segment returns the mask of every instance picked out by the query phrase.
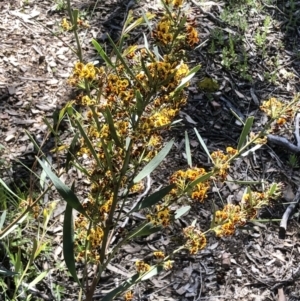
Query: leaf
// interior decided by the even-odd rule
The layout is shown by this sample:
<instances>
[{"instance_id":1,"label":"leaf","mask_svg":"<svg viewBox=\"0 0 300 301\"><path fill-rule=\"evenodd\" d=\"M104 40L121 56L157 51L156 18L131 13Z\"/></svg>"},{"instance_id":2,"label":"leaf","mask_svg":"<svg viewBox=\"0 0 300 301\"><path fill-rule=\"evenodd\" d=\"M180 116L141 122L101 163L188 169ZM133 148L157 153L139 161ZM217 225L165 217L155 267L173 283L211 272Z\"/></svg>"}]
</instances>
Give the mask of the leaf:
<instances>
[{"instance_id":1,"label":"leaf","mask_svg":"<svg viewBox=\"0 0 300 301\"><path fill-rule=\"evenodd\" d=\"M81 124L77 119L76 122L76 123L81 134L85 142L91 153L96 161L98 166L101 167L102 165L91 142L85 132Z\"/></svg>"},{"instance_id":2,"label":"leaf","mask_svg":"<svg viewBox=\"0 0 300 301\"><path fill-rule=\"evenodd\" d=\"M50 168L45 165L40 159L36 157L36 158L40 164L47 174L50 179L53 183L59 193L62 197L67 203L70 206L88 218L88 217L82 205L73 191L67 186L52 172Z\"/></svg>"},{"instance_id":3,"label":"leaf","mask_svg":"<svg viewBox=\"0 0 300 301\"><path fill-rule=\"evenodd\" d=\"M1 215L0 220L0 230L1 230L4 224L6 217L7 213L7 209L6 211L5 209Z\"/></svg>"},{"instance_id":4,"label":"leaf","mask_svg":"<svg viewBox=\"0 0 300 301\"><path fill-rule=\"evenodd\" d=\"M11 194L18 199L22 201L23 199L21 198L13 192L10 190L10 189L2 179L0 177L0 184Z\"/></svg>"},{"instance_id":5,"label":"leaf","mask_svg":"<svg viewBox=\"0 0 300 301\"><path fill-rule=\"evenodd\" d=\"M187 188L184 190L188 190L192 188L198 184L199 183L201 183L206 181L211 178L210 177L214 175L214 173L215 172L211 171L196 179L192 182L188 184Z\"/></svg>"},{"instance_id":6,"label":"leaf","mask_svg":"<svg viewBox=\"0 0 300 301\"><path fill-rule=\"evenodd\" d=\"M175 186L176 185L172 184L158 191L147 197L137 204L129 213L131 213L139 210L145 208L150 207L156 204L157 203L172 190Z\"/></svg>"},{"instance_id":7,"label":"leaf","mask_svg":"<svg viewBox=\"0 0 300 301\"><path fill-rule=\"evenodd\" d=\"M131 239L136 237L147 236L151 234L155 233L161 230L162 228L162 226L154 226L150 223L148 223L141 229L137 229L137 231L134 231L129 235L127 240Z\"/></svg>"},{"instance_id":8,"label":"leaf","mask_svg":"<svg viewBox=\"0 0 300 301\"><path fill-rule=\"evenodd\" d=\"M123 292L127 290L136 283L140 276L138 273L128 279L115 289L113 290L102 298L101 301L110 301L114 299L119 295L123 293Z\"/></svg>"},{"instance_id":9,"label":"leaf","mask_svg":"<svg viewBox=\"0 0 300 301\"><path fill-rule=\"evenodd\" d=\"M177 93L175 92L180 92L186 85L194 76L196 73L201 67L201 65L198 65L191 69L187 76L182 79L181 82L176 88L174 92Z\"/></svg>"},{"instance_id":10,"label":"leaf","mask_svg":"<svg viewBox=\"0 0 300 301\"><path fill-rule=\"evenodd\" d=\"M245 143L248 135L251 129L254 119L254 117L252 116L250 117L248 117L246 121L241 134L239 140L237 148L237 149L239 152Z\"/></svg>"},{"instance_id":11,"label":"leaf","mask_svg":"<svg viewBox=\"0 0 300 301\"><path fill-rule=\"evenodd\" d=\"M72 208L68 203L65 210L63 226L63 252L64 260L69 271L72 276L77 283L81 286L81 284L78 278L76 271L75 263L74 248L74 228L73 219Z\"/></svg>"},{"instance_id":12,"label":"leaf","mask_svg":"<svg viewBox=\"0 0 300 301\"><path fill-rule=\"evenodd\" d=\"M27 289L31 289L33 287L38 283L45 277L46 277L49 272L47 271L43 271L40 275L35 278L32 282L30 282L27 288Z\"/></svg>"},{"instance_id":13,"label":"leaf","mask_svg":"<svg viewBox=\"0 0 300 301\"><path fill-rule=\"evenodd\" d=\"M8 270L4 267L1 265L0 268L0 276L8 277L17 275L18 274L17 272L13 272Z\"/></svg>"},{"instance_id":14,"label":"leaf","mask_svg":"<svg viewBox=\"0 0 300 301\"><path fill-rule=\"evenodd\" d=\"M212 162L213 162L213 160L205 143L200 134L196 128L194 128L194 130L201 145L205 152Z\"/></svg>"},{"instance_id":15,"label":"leaf","mask_svg":"<svg viewBox=\"0 0 300 301\"><path fill-rule=\"evenodd\" d=\"M165 146L150 162L146 165L138 175L134 178L133 182L136 183L140 182L141 180L150 174L151 174L152 170L153 172L157 166L162 162L169 152L173 146L174 140L170 140Z\"/></svg>"},{"instance_id":16,"label":"leaf","mask_svg":"<svg viewBox=\"0 0 300 301\"><path fill-rule=\"evenodd\" d=\"M105 109L105 113L104 116L109 126L110 132L111 135L113 139L118 147L122 148L122 145L117 134L114 124L114 120L113 119L110 111L108 107Z\"/></svg>"},{"instance_id":17,"label":"leaf","mask_svg":"<svg viewBox=\"0 0 300 301\"><path fill-rule=\"evenodd\" d=\"M139 18L125 29L124 33L127 34L136 27L144 23L150 23L147 21L152 19L157 15L152 14L148 12L146 14ZM131 14L132 16L132 12L131 10Z\"/></svg>"},{"instance_id":18,"label":"leaf","mask_svg":"<svg viewBox=\"0 0 300 301\"><path fill-rule=\"evenodd\" d=\"M187 205L189 206L186 206L179 208L175 211L175 215L174 218L177 219L178 219L185 214L190 210L191 206Z\"/></svg>"},{"instance_id":19,"label":"leaf","mask_svg":"<svg viewBox=\"0 0 300 301\"><path fill-rule=\"evenodd\" d=\"M187 131L185 131L185 145L187 160L187 162L190 167L192 167L192 162L191 153L189 139Z\"/></svg>"},{"instance_id":20,"label":"leaf","mask_svg":"<svg viewBox=\"0 0 300 301\"><path fill-rule=\"evenodd\" d=\"M155 267L151 269L151 270L141 277L141 281L144 281L151 278L152 277L158 275L162 270L163 272L163 265L159 265Z\"/></svg>"},{"instance_id":21,"label":"leaf","mask_svg":"<svg viewBox=\"0 0 300 301\"><path fill-rule=\"evenodd\" d=\"M70 167L70 163L72 159L72 155L74 154L76 146L79 136L79 132L76 132L76 133L73 139L72 140L67 153L66 158L66 162L65 167L67 172L68 171Z\"/></svg>"},{"instance_id":22,"label":"leaf","mask_svg":"<svg viewBox=\"0 0 300 301\"><path fill-rule=\"evenodd\" d=\"M94 39L92 39L92 43L95 48L96 49L98 53L101 57L106 63L108 65L114 68L115 67L114 65L109 58L103 49L98 42Z\"/></svg>"}]
</instances>

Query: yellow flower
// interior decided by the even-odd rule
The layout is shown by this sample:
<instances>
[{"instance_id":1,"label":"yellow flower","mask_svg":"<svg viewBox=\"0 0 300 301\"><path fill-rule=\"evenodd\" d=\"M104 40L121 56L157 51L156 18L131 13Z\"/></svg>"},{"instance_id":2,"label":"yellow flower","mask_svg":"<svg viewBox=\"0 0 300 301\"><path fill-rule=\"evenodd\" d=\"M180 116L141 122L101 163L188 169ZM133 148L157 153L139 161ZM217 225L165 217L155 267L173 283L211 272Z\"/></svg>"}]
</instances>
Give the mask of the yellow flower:
<instances>
[{"instance_id":1,"label":"yellow flower","mask_svg":"<svg viewBox=\"0 0 300 301\"><path fill-rule=\"evenodd\" d=\"M183 5L183 0L173 0L173 3L174 7L178 7Z\"/></svg>"},{"instance_id":2,"label":"yellow flower","mask_svg":"<svg viewBox=\"0 0 300 301\"><path fill-rule=\"evenodd\" d=\"M164 262L163 266L164 270L168 270L167 271L171 269L172 269L173 265L173 261L167 260L169 261Z\"/></svg>"},{"instance_id":3,"label":"yellow flower","mask_svg":"<svg viewBox=\"0 0 300 301\"><path fill-rule=\"evenodd\" d=\"M137 271L140 273L144 273L150 270L150 265L147 264L143 261L137 260L135 264L136 266Z\"/></svg>"},{"instance_id":4,"label":"yellow flower","mask_svg":"<svg viewBox=\"0 0 300 301\"><path fill-rule=\"evenodd\" d=\"M66 18L63 18L62 22L61 23L62 28L66 31L69 31L72 27L71 23L69 21L68 22Z\"/></svg>"},{"instance_id":5,"label":"yellow flower","mask_svg":"<svg viewBox=\"0 0 300 301\"><path fill-rule=\"evenodd\" d=\"M153 251L153 255L158 259L162 259L166 257L165 256L164 252L160 251L155 251L154 253Z\"/></svg>"},{"instance_id":6,"label":"yellow flower","mask_svg":"<svg viewBox=\"0 0 300 301\"><path fill-rule=\"evenodd\" d=\"M131 301L133 299L133 295L132 291L129 291L125 293L124 298L125 301Z\"/></svg>"}]
</instances>

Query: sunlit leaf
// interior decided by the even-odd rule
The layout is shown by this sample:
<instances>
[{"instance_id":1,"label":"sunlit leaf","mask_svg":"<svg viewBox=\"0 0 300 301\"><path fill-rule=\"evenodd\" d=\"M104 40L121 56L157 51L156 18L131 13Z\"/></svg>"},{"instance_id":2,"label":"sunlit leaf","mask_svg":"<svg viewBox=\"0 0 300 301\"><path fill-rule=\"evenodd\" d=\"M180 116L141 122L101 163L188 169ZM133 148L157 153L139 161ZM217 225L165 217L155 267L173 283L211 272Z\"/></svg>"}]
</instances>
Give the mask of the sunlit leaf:
<instances>
[{"instance_id":1,"label":"sunlit leaf","mask_svg":"<svg viewBox=\"0 0 300 301\"><path fill-rule=\"evenodd\" d=\"M213 160L207 147L205 143L200 134L196 128L194 128L194 130L201 145L208 157L213 163Z\"/></svg>"},{"instance_id":2,"label":"sunlit leaf","mask_svg":"<svg viewBox=\"0 0 300 301\"><path fill-rule=\"evenodd\" d=\"M172 190L175 186L176 185L172 184L158 191L147 197L138 203L129 213L137 211L141 209L150 207L156 204L157 203Z\"/></svg>"},{"instance_id":3,"label":"sunlit leaf","mask_svg":"<svg viewBox=\"0 0 300 301\"><path fill-rule=\"evenodd\" d=\"M185 214L190 210L191 206L188 205L188 206L181 207L179 208L175 211L175 215L174 218L177 219L178 219Z\"/></svg>"},{"instance_id":4,"label":"sunlit leaf","mask_svg":"<svg viewBox=\"0 0 300 301\"><path fill-rule=\"evenodd\" d=\"M159 164L163 161L173 146L174 140L170 140L165 146L150 162L146 165L138 175L134 178L133 182L136 183L140 182L141 180L150 174L151 174L151 172L155 170Z\"/></svg>"},{"instance_id":5,"label":"sunlit leaf","mask_svg":"<svg viewBox=\"0 0 300 301\"><path fill-rule=\"evenodd\" d=\"M110 292L102 298L101 297L101 301L110 301L114 299L121 294L126 291L129 290L130 287L134 285L139 278L140 276L139 274L135 274L135 275L131 277L128 279L115 289Z\"/></svg>"},{"instance_id":6,"label":"sunlit leaf","mask_svg":"<svg viewBox=\"0 0 300 301\"><path fill-rule=\"evenodd\" d=\"M157 266L153 268L152 267L150 271L145 273L146 274L141 277L141 281L144 281L153 277L154 276L158 275L162 270L163 272L163 266L161 265L159 265Z\"/></svg>"},{"instance_id":7,"label":"sunlit leaf","mask_svg":"<svg viewBox=\"0 0 300 301\"><path fill-rule=\"evenodd\" d=\"M188 162L189 167L192 167L192 159L191 155L190 144L188 134L186 130L185 132L185 145L187 160L187 164Z\"/></svg>"},{"instance_id":8,"label":"sunlit leaf","mask_svg":"<svg viewBox=\"0 0 300 301\"><path fill-rule=\"evenodd\" d=\"M248 117L246 121L241 134L239 140L237 148L237 149L239 152L244 145L246 143L247 137L250 132L254 119L254 117L252 116L250 117Z\"/></svg>"}]
</instances>

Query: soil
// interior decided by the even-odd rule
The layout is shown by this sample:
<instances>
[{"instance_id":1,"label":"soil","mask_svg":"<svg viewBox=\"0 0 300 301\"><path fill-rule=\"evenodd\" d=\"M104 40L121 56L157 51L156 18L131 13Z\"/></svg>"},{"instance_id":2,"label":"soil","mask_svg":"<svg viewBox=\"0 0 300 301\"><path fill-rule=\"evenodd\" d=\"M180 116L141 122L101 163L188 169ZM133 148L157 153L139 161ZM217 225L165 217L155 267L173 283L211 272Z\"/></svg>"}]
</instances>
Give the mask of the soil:
<instances>
[{"instance_id":1,"label":"soil","mask_svg":"<svg viewBox=\"0 0 300 301\"><path fill-rule=\"evenodd\" d=\"M239 19L223 21L228 1L210 1L199 3L192 1L190 5L190 16L194 21L201 38L200 45L188 53L190 65L202 64L201 68L188 89L189 99L187 106L180 112L181 123L167 135L176 139L175 147L161 169L150 177L155 186L162 185L173 170L187 167L185 151L185 130L189 136L194 166L209 167L207 157L196 136L194 128L198 130L210 151L237 145L242 126L236 115L244 122L248 116L255 116L254 131L258 131L267 120L259 108L263 100L273 97L289 103L300 89L300 3L291 1L260 1L238 13ZM208 300L212 301L243 300L300 300L300 247L298 214L294 214L288 225L285 239L278 238L280 220L286 208L286 203L292 201L299 185L300 174L298 166L290 167L289 162L290 153L283 148L268 144L247 156L239 158L231 167L229 180L282 182L285 186L283 197L277 202L261 211L258 219L237 230L234 236L225 238L208 237L208 247L195 256L182 252L175 255L173 269L137 285L134 290L136 300L170 300L191 301ZM50 136L44 118L52 125L58 111L74 98L74 92L66 83L77 58L68 46L76 47L72 33L63 31L60 25L67 12L58 8L60 3L46 0L38 1L6 0L0 2L0 28L2 33L0 51L0 140L5 149L2 158L9 167L2 174L6 183L24 187L34 185L28 180L30 174L26 166L40 173L40 169L36 164L34 143L43 146L43 152L57 169L66 158L57 156L50 150L55 146L54 137ZM125 1L106 0L102 1L73 1L73 6L78 8L91 27L80 31L85 62L101 63L90 42L93 37L108 47L107 34L117 40L129 9L139 16L144 12L162 13L157 0ZM112 262L97 288L95 300L100 300L110 290L132 275L134 261L148 256L156 249L165 250L174 245L180 225L176 224L158 235L152 235L146 239L136 240L125 246ZM62 262L62 229L64 202L60 203L53 216L49 236L53 243L51 251L35 263L40 270L52 269L48 276L35 289L32 300L59 300L53 289L57 284L64 288L62 300L78 300L78 287L64 269L53 268ZM210 227L212 203L218 209L225 203L240 200L245 187L231 182L215 185L205 203L196 205L189 214L180 219L180 223L187 226L195 220L201 229L206 230ZM68 184L75 178L79 198L83 201L88 188L83 177L74 170L70 170L65 179ZM60 129L60 140L67 144L71 141L72 133L66 121ZM199 82L208 77L218 83L217 90L211 91L199 88ZM237 57L232 58L230 68L226 67L224 48L230 49L232 39ZM294 126L293 121L285 126L284 136L294 142ZM143 43L141 32L136 31L130 37L130 43ZM263 46L257 47L258 31L262 34L265 29L268 34ZM52 200L61 199L53 189L43 201L43 205ZM272 23L265 25L266 16L271 16ZM248 23L245 29L240 20L244 20ZM258 185L253 185L252 189L259 189ZM296 6L291 14L291 5ZM83 269L78 265L79 272Z\"/></svg>"}]
</instances>

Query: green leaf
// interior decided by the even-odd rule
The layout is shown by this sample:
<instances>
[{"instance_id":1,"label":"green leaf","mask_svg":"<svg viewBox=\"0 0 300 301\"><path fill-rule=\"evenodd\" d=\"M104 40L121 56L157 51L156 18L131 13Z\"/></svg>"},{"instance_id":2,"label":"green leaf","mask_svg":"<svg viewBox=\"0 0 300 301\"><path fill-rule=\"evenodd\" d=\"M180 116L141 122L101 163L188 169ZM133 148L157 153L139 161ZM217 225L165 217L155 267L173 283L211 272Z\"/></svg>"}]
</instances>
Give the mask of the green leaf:
<instances>
[{"instance_id":1,"label":"green leaf","mask_svg":"<svg viewBox=\"0 0 300 301\"><path fill-rule=\"evenodd\" d=\"M134 275L128 279L115 289L113 290L102 298L101 301L110 301L114 299L121 294L127 290L136 283L140 276L139 274L136 274Z\"/></svg>"},{"instance_id":2,"label":"green leaf","mask_svg":"<svg viewBox=\"0 0 300 301\"><path fill-rule=\"evenodd\" d=\"M79 137L79 132L76 132L76 133L73 139L72 140L66 156L66 162L65 167L67 172L68 171L70 167L70 163L72 159L72 156L75 152L76 145Z\"/></svg>"},{"instance_id":3,"label":"green leaf","mask_svg":"<svg viewBox=\"0 0 300 301\"><path fill-rule=\"evenodd\" d=\"M162 228L162 226L154 226L150 223L147 223L143 228L139 229L136 230L138 231L134 231L128 236L128 240L136 237L147 236L151 234L155 233L161 230Z\"/></svg>"},{"instance_id":4,"label":"green leaf","mask_svg":"<svg viewBox=\"0 0 300 301\"><path fill-rule=\"evenodd\" d=\"M199 65L195 66L192 70L191 69L187 76L182 79L181 82L176 88L174 92L176 93L181 91L186 85L194 76L197 71L201 68L201 65Z\"/></svg>"},{"instance_id":5,"label":"green leaf","mask_svg":"<svg viewBox=\"0 0 300 301\"><path fill-rule=\"evenodd\" d=\"M52 172L50 168L45 165L40 159L36 157L38 161L47 174L50 179L53 183L59 193L62 197L67 203L70 206L88 218L88 217L82 205L73 191L67 186Z\"/></svg>"},{"instance_id":6,"label":"green leaf","mask_svg":"<svg viewBox=\"0 0 300 301\"><path fill-rule=\"evenodd\" d=\"M158 191L147 197L137 204L129 213L131 213L137 211L141 209L150 207L156 204L157 203L172 190L175 186L176 185L172 184Z\"/></svg>"},{"instance_id":7,"label":"green leaf","mask_svg":"<svg viewBox=\"0 0 300 301\"><path fill-rule=\"evenodd\" d=\"M205 152L212 162L214 162L205 143L200 134L196 128L194 128L194 130L201 145Z\"/></svg>"},{"instance_id":8,"label":"green leaf","mask_svg":"<svg viewBox=\"0 0 300 301\"><path fill-rule=\"evenodd\" d=\"M157 15L152 14L149 12L147 12L146 15L144 15L135 21L130 25L126 28L125 29L124 33L126 34L128 33L136 27L144 23L150 23L147 21L152 19ZM128 14L128 17L133 15L131 10L131 14ZM128 23L129 23L132 21L130 20ZM146 16L146 20L145 18Z\"/></svg>"},{"instance_id":9,"label":"green leaf","mask_svg":"<svg viewBox=\"0 0 300 301\"><path fill-rule=\"evenodd\" d=\"M45 277L46 277L49 272L47 271L43 271L40 275L35 278L32 282L30 282L27 288L27 289L31 289L33 287L38 283Z\"/></svg>"},{"instance_id":10,"label":"green leaf","mask_svg":"<svg viewBox=\"0 0 300 301\"><path fill-rule=\"evenodd\" d=\"M138 116L141 116L144 110L144 102L141 94L139 90L135 90L136 104L136 112Z\"/></svg>"},{"instance_id":11,"label":"green leaf","mask_svg":"<svg viewBox=\"0 0 300 301\"><path fill-rule=\"evenodd\" d=\"M76 271L75 263L74 246L74 224L73 219L72 208L68 203L65 210L63 226L63 252L64 260L69 271L72 276L77 283L81 286L81 284L78 278Z\"/></svg>"},{"instance_id":12,"label":"green leaf","mask_svg":"<svg viewBox=\"0 0 300 301\"><path fill-rule=\"evenodd\" d=\"M94 39L92 39L92 43L95 48L96 49L98 53L101 57L106 63L108 65L114 68L115 67L114 65L109 58L103 49L98 42Z\"/></svg>"},{"instance_id":13,"label":"green leaf","mask_svg":"<svg viewBox=\"0 0 300 301\"><path fill-rule=\"evenodd\" d=\"M18 199L22 201L22 198L21 198L17 195L11 190L10 189L2 179L0 177L0 184L12 195Z\"/></svg>"},{"instance_id":14,"label":"green leaf","mask_svg":"<svg viewBox=\"0 0 300 301\"><path fill-rule=\"evenodd\" d=\"M254 119L254 117L252 116L250 117L248 117L246 121L241 134L239 140L237 148L239 152L240 151L242 147L243 147L246 141L248 135L251 129Z\"/></svg>"},{"instance_id":15,"label":"green leaf","mask_svg":"<svg viewBox=\"0 0 300 301\"><path fill-rule=\"evenodd\" d=\"M109 125L110 133L113 139L118 147L122 148L122 145L117 134L114 124L114 120L113 119L110 111L108 107L105 109L105 113L104 116L108 125Z\"/></svg>"},{"instance_id":16,"label":"green leaf","mask_svg":"<svg viewBox=\"0 0 300 301\"><path fill-rule=\"evenodd\" d=\"M211 171L196 179L192 182L187 185L189 186L185 189L188 190L192 188L198 184L199 183L205 182L206 181L210 179L210 177L214 175L214 173L215 172Z\"/></svg>"},{"instance_id":17,"label":"green leaf","mask_svg":"<svg viewBox=\"0 0 300 301\"><path fill-rule=\"evenodd\" d=\"M175 211L175 215L174 218L177 219L178 219L185 214L190 210L191 206L187 205L189 206L186 206L179 208Z\"/></svg>"},{"instance_id":18,"label":"green leaf","mask_svg":"<svg viewBox=\"0 0 300 301\"><path fill-rule=\"evenodd\" d=\"M108 34L108 38L116 54L116 55L121 62L124 67L133 80L135 79L135 76L131 69L128 65L124 60L122 56L122 55L118 49L116 45L113 41L109 35Z\"/></svg>"},{"instance_id":19,"label":"green leaf","mask_svg":"<svg viewBox=\"0 0 300 301\"><path fill-rule=\"evenodd\" d=\"M8 270L4 267L1 265L0 268L0 276L8 277L17 275L18 274L17 272L13 272Z\"/></svg>"},{"instance_id":20,"label":"green leaf","mask_svg":"<svg viewBox=\"0 0 300 301\"><path fill-rule=\"evenodd\" d=\"M190 167L192 167L192 162L191 153L189 139L187 131L185 131L185 145L187 160L187 162Z\"/></svg>"},{"instance_id":21,"label":"green leaf","mask_svg":"<svg viewBox=\"0 0 300 301\"><path fill-rule=\"evenodd\" d=\"M158 275L162 270L163 272L163 265L159 265L153 268L148 272L147 272L141 277L141 281L144 281L151 278L152 277Z\"/></svg>"},{"instance_id":22,"label":"green leaf","mask_svg":"<svg viewBox=\"0 0 300 301\"><path fill-rule=\"evenodd\" d=\"M96 161L98 166L101 167L102 165L91 142L85 132L81 124L77 119L76 122L76 123L81 134L84 140L92 155Z\"/></svg>"},{"instance_id":23,"label":"green leaf","mask_svg":"<svg viewBox=\"0 0 300 301\"><path fill-rule=\"evenodd\" d=\"M136 183L140 182L141 180L150 174L151 174L151 172L155 170L160 163L162 162L169 152L173 146L174 140L170 140L165 146L150 162L146 165L138 175L134 178L133 182Z\"/></svg>"}]
</instances>

